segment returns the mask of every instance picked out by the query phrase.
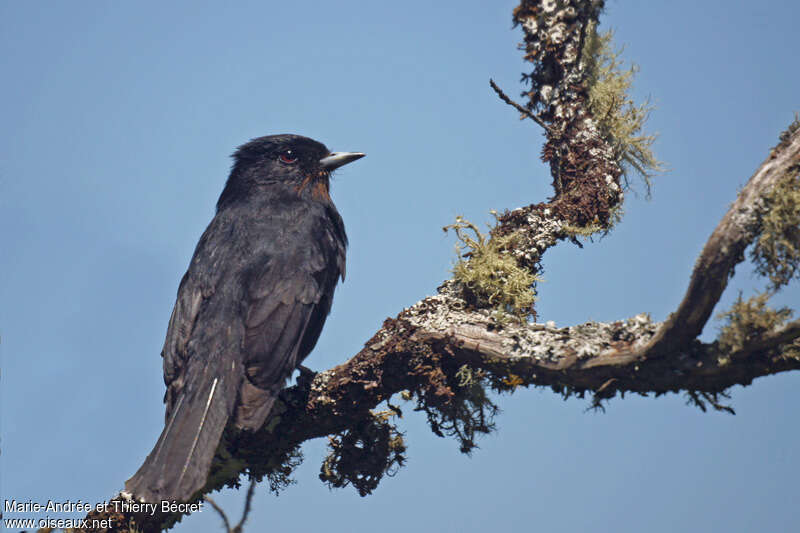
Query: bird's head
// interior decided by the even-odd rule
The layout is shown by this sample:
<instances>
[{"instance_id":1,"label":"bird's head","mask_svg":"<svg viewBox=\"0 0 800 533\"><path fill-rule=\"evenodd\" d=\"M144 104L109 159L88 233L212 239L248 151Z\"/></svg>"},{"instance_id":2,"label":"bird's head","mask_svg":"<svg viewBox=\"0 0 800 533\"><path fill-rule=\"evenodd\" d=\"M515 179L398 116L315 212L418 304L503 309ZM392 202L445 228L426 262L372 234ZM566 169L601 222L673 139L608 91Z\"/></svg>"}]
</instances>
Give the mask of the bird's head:
<instances>
[{"instance_id":1,"label":"bird's head","mask_svg":"<svg viewBox=\"0 0 800 533\"><path fill-rule=\"evenodd\" d=\"M361 158L366 154L355 152L332 152L323 144L307 137L290 134L283 134L256 138L239 147L233 155L234 163L230 176L217 205L218 209L238 199L246 198L262 187L278 185L291 187L299 195L308 196L316 200L329 202L329 176L332 171L343 165Z\"/></svg>"}]
</instances>

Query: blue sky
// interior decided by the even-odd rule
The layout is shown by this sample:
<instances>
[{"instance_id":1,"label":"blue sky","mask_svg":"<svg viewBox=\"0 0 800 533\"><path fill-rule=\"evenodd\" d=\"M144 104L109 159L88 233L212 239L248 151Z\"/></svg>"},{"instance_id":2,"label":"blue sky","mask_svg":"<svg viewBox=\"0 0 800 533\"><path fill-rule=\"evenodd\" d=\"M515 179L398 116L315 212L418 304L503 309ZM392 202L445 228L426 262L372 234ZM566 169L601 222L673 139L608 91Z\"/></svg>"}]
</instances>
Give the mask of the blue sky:
<instances>
[{"instance_id":1,"label":"blue sky","mask_svg":"<svg viewBox=\"0 0 800 533\"><path fill-rule=\"evenodd\" d=\"M0 282L2 499L103 501L114 495L142 461L161 431L163 416L160 350L178 284L225 180L234 148L252 137L285 132L308 134L336 150L364 151L368 156L336 174L332 192L350 235L347 280L337 291L332 314L307 366L326 369L354 355L384 319L434 291L452 266L454 241L440 230L460 214L474 221L489 221L489 212L543 200L550 194L548 170L538 161L542 135L491 93L489 76L513 96L519 92L521 31L510 27L514 2L65 2L30 2L0 1L0 99L4 126L0 131ZM365 499L349 488L330 492L316 477L326 448L322 440L308 442L296 482L277 498L260 487L247 531L516 531L715 532L790 531L800 520L797 504L800 374L758 379L753 386L731 390L736 416L690 409L682 396L613 400L605 413L586 412L586 400L563 400L547 390L524 390L500 398L499 432L484 438L471 458L459 454L456 442L432 436L422 417L408 409L400 425L407 433L409 464ZM655 150L672 170L657 180L652 200L629 194L624 221L612 235L581 250L567 244L547 253L538 306L541 319L567 325L590 320L615 320L646 311L659 321L678 305L701 245L799 108L796 28L800 7L793 1L613 2L601 20L641 69L634 92L657 103L649 127L661 135ZM744 264L723 298L723 305L761 285ZM220 532L220 519L209 509L180 524L178 531ZM229 490L216 498L234 517L239 515L243 493ZM795 287L776 298L776 303L797 304L800 291ZM719 324L710 323L703 338L712 339Z\"/></svg>"}]
</instances>

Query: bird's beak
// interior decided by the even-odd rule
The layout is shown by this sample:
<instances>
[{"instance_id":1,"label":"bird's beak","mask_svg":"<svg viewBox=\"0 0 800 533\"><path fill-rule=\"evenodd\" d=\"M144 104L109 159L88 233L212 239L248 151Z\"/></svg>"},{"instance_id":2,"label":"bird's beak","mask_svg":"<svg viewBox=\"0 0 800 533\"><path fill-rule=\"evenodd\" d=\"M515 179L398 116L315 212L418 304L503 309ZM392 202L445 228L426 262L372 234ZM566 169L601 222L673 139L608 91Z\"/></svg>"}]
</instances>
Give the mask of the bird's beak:
<instances>
[{"instance_id":1,"label":"bird's beak","mask_svg":"<svg viewBox=\"0 0 800 533\"><path fill-rule=\"evenodd\" d=\"M334 152L320 160L323 170L331 171L344 165L359 159L365 156L365 153L353 152Z\"/></svg>"}]
</instances>

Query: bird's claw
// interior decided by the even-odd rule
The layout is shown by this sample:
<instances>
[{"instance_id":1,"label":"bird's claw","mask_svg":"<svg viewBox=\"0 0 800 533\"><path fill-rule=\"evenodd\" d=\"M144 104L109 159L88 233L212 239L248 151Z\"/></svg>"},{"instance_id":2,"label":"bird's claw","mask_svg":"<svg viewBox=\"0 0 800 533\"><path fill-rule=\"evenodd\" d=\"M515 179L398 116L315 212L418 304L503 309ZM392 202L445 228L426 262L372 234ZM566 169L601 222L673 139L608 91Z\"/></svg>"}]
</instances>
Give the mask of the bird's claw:
<instances>
[{"instance_id":1,"label":"bird's claw","mask_svg":"<svg viewBox=\"0 0 800 533\"><path fill-rule=\"evenodd\" d=\"M310 389L311 384L318 373L303 365L299 365L297 368L299 372L296 380L298 387L305 390Z\"/></svg>"}]
</instances>

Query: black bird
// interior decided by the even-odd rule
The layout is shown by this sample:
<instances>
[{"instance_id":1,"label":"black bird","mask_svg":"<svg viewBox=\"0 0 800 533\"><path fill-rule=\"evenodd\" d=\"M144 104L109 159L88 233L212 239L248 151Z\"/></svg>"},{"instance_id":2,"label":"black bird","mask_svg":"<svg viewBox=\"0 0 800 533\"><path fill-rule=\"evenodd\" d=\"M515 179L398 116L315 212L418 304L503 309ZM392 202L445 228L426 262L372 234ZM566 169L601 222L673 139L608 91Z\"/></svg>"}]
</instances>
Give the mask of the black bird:
<instances>
[{"instance_id":1,"label":"black bird","mask_svg":"<svg viewBox=\"0 0 800 533\"><path fill-rule=\"evenodd\" d=\"M285 381L315 346L331 307L335 284L344 276L347 239L342 220L329 195L330 171L365 156L361 153L331 153L323 144L306 137L287 134L257 138L237 148L232 170L217 204L216 214L200 239L188 269L181 282L162 353L166 388L166 424L155 446L135 475L126 482L126 490L138 499L150 502L165 500L187 501L204 486L223 431L229 423L247 431L260 429Z\"/></svg>"}]
</instances>

